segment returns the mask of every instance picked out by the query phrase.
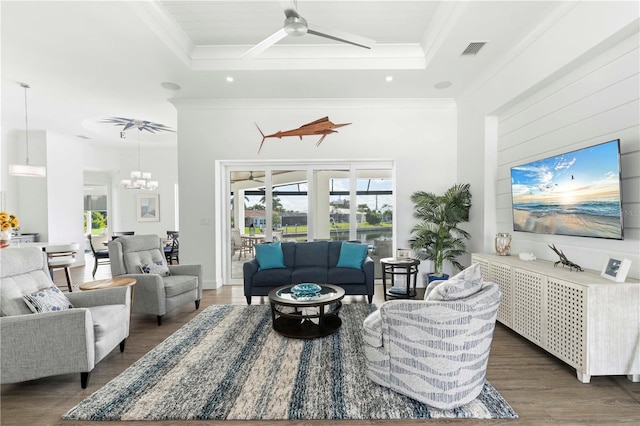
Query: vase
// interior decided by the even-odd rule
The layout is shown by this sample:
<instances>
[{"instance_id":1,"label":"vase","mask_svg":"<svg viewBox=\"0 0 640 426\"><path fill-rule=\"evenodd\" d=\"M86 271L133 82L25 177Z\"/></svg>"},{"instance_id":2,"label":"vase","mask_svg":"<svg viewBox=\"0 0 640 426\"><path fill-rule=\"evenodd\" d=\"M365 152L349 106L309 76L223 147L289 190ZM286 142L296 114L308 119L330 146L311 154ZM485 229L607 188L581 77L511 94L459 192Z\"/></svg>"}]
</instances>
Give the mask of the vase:
<instances>
[{"instance_id":1,"label":"vase","mask_svg":"<svg viewBox=\"0 0 640 426\"><path fill-rule=\"evenodd\" d=\"M9 246L11 241L11 230L7 230L5 231L0 231L0 248L3 248Z\"/></svg>"},{"instance_id":2,"label":"vase","mask_svg":"<svg viewBox=\"0 0 640 426\"><path fill-rule=\"evenodd\" d=\"M502 256L506 256L510 255L510 251L511 235L508 233L498 233L495 238L495 246L496 254Z\"/></svg>"}]
</instances>

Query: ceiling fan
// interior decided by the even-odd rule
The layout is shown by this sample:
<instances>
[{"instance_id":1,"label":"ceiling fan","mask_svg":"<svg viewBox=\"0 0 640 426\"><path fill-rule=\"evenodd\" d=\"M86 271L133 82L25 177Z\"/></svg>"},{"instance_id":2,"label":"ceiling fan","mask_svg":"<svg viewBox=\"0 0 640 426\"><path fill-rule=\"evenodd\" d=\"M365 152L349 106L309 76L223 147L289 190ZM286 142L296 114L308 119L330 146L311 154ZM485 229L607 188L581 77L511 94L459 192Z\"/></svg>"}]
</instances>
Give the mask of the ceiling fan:
<instances>
[{"instance_id":1,"label":"ceiling fan","mask_svg":"<svg viewBox=\"0 0 640 426\"><path fill-rule=\"evenodd\" d=\"M253 172L251 171L250 170L250 175L247 180L252 181L259 182L263 183L265 181L256 178L253 176Z\"/></svg>"},{"instance_id":2,"label":"ceiling fan","mask_svg":"<svg viewBox=\"0 0 640 426\"><path fill-rule=\"evenodd\" d=\"M284 38L288 35L298 37L308 34L314 35L369 49L375 44L375 41L370 39L345 32L339 30L323 28L315 25L310 26L305 18L299 15L297 11L297 0L293 1L280 1L284 8L285 18L283 27L254 46L240 56L244 59L249 59L254 57Z\"/></svg>"}]
</instances>

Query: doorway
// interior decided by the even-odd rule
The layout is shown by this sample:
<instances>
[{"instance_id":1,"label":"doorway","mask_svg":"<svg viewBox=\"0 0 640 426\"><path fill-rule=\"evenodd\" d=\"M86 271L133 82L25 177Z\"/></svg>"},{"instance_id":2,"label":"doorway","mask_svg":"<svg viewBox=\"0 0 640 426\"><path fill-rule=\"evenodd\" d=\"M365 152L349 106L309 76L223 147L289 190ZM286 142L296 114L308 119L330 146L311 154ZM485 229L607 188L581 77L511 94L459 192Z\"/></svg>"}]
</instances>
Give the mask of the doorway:
<instances>
[{"instance_id":1,"label":"doorway","mask_svg":"<svg viewBox=\"0 0 640 426\"><path fill-rule=\"evenodd\" d=\"M371 257L388 257L392 251L394 228L393 162L362 163L354 162L341 162L328 164L312 163L262 163L240 164L233 162L220 162L221 179L226 195L222 217L217 223L221 226L220 235L225 235L226 243L222 245L222 279L225 284L242 284L242 264L254 257L253 245L263 242L282 241L355 240L368 244Z\"/></svg>"}]
</instances>

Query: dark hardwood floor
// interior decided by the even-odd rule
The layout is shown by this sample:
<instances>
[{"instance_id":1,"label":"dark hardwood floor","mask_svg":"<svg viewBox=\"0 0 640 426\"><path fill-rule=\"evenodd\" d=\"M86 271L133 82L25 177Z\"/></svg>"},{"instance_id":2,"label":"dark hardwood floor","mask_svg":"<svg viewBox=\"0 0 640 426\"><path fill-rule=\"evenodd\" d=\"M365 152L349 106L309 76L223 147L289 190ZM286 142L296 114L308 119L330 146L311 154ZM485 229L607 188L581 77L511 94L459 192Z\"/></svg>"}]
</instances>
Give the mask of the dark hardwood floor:
<instances>
[{"instance_id":1,"label":"dark hardwood floor","mask_svg":"<svg viewBox=\"0 0 640 426\"><path fill-rule=\"evenodd\" d=\"M330 422L326 421L269 421L253 422L264 426L277 425L295 426L336 424L357 425L374 425L391 424L398 426L428 423L443 423L462 422L466 425L507 423L521 425L579 425L640 424L640 383L632 383L623 376L605 377L592 377L591 384L582 384L576 378L575 371L567 365L503 326L497 323L487 375L488 379L513 407L520 417L516 420L433 420L353 421ZM56 376L22 383L1 385L0 398L1 425L73 425L78 424L95 425L97 422L71 422L61 420L62 414L98 389L211 304L245 304L242 286L223 286L222 290L206 290L199 310L195 312L193 304L187 304L167 314L161 327L157 326L155 316L134 314L125 352L121 354L117 348L98 364L92 372L87 390L81 388L79 374ZM91 281L91 258L87 267L72 268L72 275L75 289L82 282ZM203 423L212 425L247 424L251 422L229 421L211 422L161 422L164 426ZM66 287L63 271L57 271L53 279L64 291ZM111 277L109 266L99 266L96 279ZM379 305L383 302L381 285L376 290L374 302ZM155 422L111 422L108 424L149 425ZM346 302L365 302L364 297L347 297ZM253 303L266 303L265 298L254 297Z\"/></svg>"}]
</instances>

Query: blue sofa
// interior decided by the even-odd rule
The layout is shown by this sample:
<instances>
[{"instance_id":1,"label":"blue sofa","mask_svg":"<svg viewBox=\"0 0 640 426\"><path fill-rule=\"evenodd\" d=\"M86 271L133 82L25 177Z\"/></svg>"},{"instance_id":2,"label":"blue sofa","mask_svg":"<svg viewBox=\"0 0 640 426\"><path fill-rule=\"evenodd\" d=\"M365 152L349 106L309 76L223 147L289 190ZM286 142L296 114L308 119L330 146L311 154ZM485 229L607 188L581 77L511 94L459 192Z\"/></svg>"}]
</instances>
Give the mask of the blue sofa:
<instances>
[{"instance_id":1,"label":"blue sofa","mask_svg":"<svg viewBox=\"0 0 640 426\"><path fill-rule=\"evenodd\" d=\"M251 296L266 296L272 288L290 284L308 282L333 284L341 286L347 295L367 295L369 303L372 302L374 291L374 261L367 255L360 269L337 267L342 245L342 241L316 241L312 242L281 242L285 268L269 269L260 269L256 258L244 263L243 267L244 281L244 293L248 304L251 304Z\"/></svg>"}]
</instances>

